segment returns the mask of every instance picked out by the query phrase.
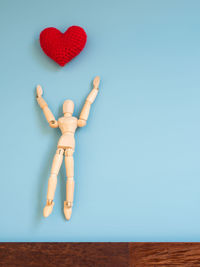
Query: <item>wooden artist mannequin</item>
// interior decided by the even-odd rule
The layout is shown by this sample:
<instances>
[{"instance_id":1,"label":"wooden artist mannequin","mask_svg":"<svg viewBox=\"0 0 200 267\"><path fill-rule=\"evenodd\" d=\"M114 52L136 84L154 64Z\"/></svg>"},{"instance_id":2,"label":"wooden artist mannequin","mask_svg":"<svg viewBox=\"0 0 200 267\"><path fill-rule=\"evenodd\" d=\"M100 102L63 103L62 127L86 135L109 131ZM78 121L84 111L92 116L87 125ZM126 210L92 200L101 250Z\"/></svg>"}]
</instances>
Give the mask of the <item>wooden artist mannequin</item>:
<instances>
[{"instance_id":1,"label":"wooden artist mannequin","mask_svg":"<svg viewBox=\"0 0 200 267\"><path fill-rule=\"evenodd\" d=\"M74 190L74 164L73 155L75 147L75 142L74 135L77 127L81 127L85 126L89 115L91 105L94 101L98 93L100 79L97 75L93 82L93 88L87 97L85 103L78 119L72 116L74 109L74 104L72 100L65 100L63 106L63 110L64 116L59 118L58 121L56 121L46 102L42 97L43 91L40 85L37 86L37 101L39 105L42 109L50 127L55 128L59 127L62 133L62 135L58 141L57 150L53 160L50 177L49 176L48 184L47 201L45 206L43 212L44 217L48 217L51 213L53 209L54 203L53 201L57 182L57 178L63 159L64 154L65 156L66 174L67 178L66 185L66 201L64 201L64 213L67 220L69 220L71 216L72 210Z\"/></svg>"}]
</instances>

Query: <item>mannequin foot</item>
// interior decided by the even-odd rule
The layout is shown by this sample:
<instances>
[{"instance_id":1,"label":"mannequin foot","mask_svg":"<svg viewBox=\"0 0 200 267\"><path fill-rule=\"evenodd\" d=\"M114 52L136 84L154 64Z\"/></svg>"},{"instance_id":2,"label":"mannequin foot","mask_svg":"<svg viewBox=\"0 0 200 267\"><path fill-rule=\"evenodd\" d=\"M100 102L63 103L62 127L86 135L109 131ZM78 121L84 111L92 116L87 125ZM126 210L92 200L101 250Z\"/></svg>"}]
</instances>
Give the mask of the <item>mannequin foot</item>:
<instances>
[{"instance_id":1,"label":"mannequin foot","mask_svg":"<svg viewBox=\"0 0 200 267\"><path fill-rule=\"evenodd\" d=\"M44 217L48 217L52 212L54 204L54 202L52 201L47 201L47 203L43 210L43 215Z\"/></svg>"},{"instance_id":2,"label":"mannequin foot","mask_svg":"<svg viewBox=\"0 0 200 267\"><path fill-rule=\"evenodd\" d=\"M70 220L72 212L72 203L65 201L64 204L64 214L66 219L69 220Z\"/></svg>"}]
</instances>

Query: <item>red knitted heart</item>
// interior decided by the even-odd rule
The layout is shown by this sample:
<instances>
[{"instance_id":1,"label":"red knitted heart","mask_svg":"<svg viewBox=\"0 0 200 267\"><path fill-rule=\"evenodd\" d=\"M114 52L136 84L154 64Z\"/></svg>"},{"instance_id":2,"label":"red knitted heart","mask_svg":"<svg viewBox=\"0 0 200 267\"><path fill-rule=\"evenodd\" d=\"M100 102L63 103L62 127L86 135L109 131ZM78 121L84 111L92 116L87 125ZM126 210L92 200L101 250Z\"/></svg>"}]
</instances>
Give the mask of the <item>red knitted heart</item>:
<instances>
[{"instance_id":1,"label":"red knitted heart","mask_svg":"<svg viewBox=\"0 0 200 267\"><path fill-rule=\"evenodd\" d=\"M42 50L43 48L44 53L61 66L63 66L66 64L79 54L83 49L85 45L87 40L87 36L86 33L83 28L82 28L78 26L72 26L67 29L65 33L61 33L58 29L52 27L44 29L40 34L40 43Z\"/></svg>"}]
</instances>

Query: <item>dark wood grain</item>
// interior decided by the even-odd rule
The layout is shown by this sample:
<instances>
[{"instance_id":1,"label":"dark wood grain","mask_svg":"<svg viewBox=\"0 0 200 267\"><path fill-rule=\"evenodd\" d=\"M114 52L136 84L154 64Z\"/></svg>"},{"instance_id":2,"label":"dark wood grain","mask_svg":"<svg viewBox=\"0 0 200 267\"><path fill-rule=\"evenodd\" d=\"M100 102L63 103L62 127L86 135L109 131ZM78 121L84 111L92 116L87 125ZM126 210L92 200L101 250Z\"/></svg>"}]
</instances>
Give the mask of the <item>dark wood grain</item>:
<instances>
[{"instance_id":1,"label":"dark wood grain","mask_svg":"<svg viewBox=\"0 0 200 267\"><path fill-rule=\"evenodd\" d=\"M3 267L26 267L30 266L35 267L77 267L81 266L94 267L124 267L129 265L129 254L128 243L0 243L0 266Z\"/></svg>"},{"instance_id":2,"label":"dark wood grain","mask_svg":"<svg viewBox=\"0 0 200 267\"><path fill-rule=\"evenodd\" d=\"M149 266L170 267L196 267L200 266L200 243L0 243L0 267L30 267L28 266L37 267L69 267L130 267L144 267Z\"/></svg>"},{"instance_id":3,"label":"dark wood grain","mask_svg":"<svg viewBox=\"0 0 200 267\"><path fill-rule=\"evenodd\" d=\"M130 255L130 265L135 267L156 266L162 267L163 266L181 267L182 266L193 267L200 266L200 243L129 243Z\"/></svg>"}]
</instances>

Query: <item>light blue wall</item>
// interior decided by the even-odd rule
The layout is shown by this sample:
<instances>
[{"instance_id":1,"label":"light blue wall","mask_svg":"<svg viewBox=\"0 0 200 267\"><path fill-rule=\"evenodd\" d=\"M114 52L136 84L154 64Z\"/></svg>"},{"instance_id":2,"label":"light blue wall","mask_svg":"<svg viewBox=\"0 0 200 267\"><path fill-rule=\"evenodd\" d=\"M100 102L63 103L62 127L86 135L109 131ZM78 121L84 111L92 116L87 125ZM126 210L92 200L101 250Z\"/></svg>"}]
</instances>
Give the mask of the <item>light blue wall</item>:
<instances>
[{"instance_id":1,"label":"light blue wall","mask_svg":"<svg viewBox=\"0 0 200 267\"><path fill-rule=\"evenodd\" d=\"M1 126L0 157L1 166L0 189L0 241L200 241L200 55L200 1L168 0L109 1L105 0L97 1L88 0L54 1L0 0L0 84L1 88L0 101ZM95 75L101 75L100 93L92 108L87 127L78 130L76 135L75 168L75 200L71 222L65 221L63 213L63 202L65 198L65 168L62 166L55 198L54 212L47 220L42 217L42 210L46 200L47 184L52 162L60 132L49 127L35 101L35 87L38 83L43 86L45 97L56 117L62 116L62 104L65 99L69 98L75 101L75 115L79 114L84 100L91 88L91 82ZM39 34L45 27L53 26L63 31L71 25L81 25L88 33L88 40L85 48L81 54L63 68L59 67L42 52L38 40Z\"/></svg>"}]
</instances>

